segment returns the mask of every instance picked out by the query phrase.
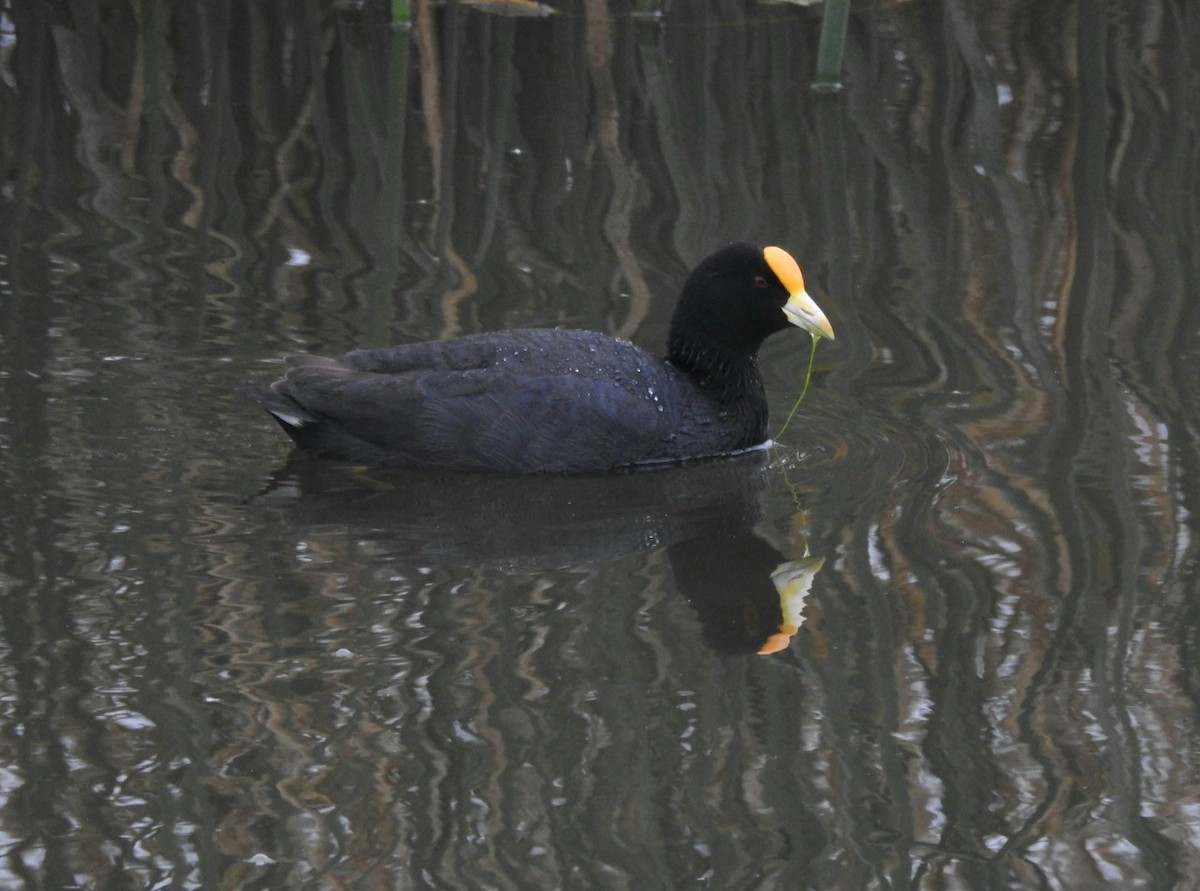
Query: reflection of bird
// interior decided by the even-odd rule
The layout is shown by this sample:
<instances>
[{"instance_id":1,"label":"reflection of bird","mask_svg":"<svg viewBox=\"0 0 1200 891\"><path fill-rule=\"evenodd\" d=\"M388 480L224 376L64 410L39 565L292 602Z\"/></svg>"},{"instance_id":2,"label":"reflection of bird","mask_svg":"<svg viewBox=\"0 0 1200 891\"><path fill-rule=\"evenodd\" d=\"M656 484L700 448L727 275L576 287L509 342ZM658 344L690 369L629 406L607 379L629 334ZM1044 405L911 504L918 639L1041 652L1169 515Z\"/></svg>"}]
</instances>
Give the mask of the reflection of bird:
<instances>
[{"instance_id":1,"label":"reflection of bird","mask_svg":"<svg viewBox=\"0 0 1200 891\"><path fill-rule=\"evenodd\" d=\"M551 475L504 475L406 469L366 468L294 454L252 503L260 508L273 509L279 519L307 538L331 537L369 543L370 554L409 566L451 565L498 568L508 572L542 571L554 567L576 567L649 552L697 537L708 541L728 528L749 529L762 518L770 455L758 450L727 460L692 463L669 473L625 473L584 475L567 480ZM764 578L783 557L775 552L760 573ZM773 632L781 621L777 604L769 628Z\"/></svg>"},{"instance_id":2,"label":"reflection of bird","mask_svg":"<svg viewBox=\"0 0 1200 891\"><path fill-rule=\"evenodd\" d=\"M530 329L464 336L456 339L350 352L336 360L310 356L290 356L288 372L269 389L250 390L301 449L325 456L383 465L502 472L583 472L728 453L758 445L766 439L767 404L755 356L766 337L793 324L818 336L833 337L829 321L806 292L799 266L783 249L739 243L726 247L704 260L687 278L672 319L665 361L627 342L594 332L549 329Z\"/></svg>"},{"instance_id":3,"label":"reflection of bird","mask_svg":"<svg viewBox=\"0 0 1200 891\"><path fill-rule=\"evenodd\" d=\"M696 611L701 621L706 642L716 651L729 654L771 654L785 650L803 623L803 609L814 579L823 566L823 559L808 557L785 562L783 555L749 528L742 529L735 526L724 530L714 530L699 537L678 543L668 548L668 556L677 587Z\"/></svg>"}]
</instances>

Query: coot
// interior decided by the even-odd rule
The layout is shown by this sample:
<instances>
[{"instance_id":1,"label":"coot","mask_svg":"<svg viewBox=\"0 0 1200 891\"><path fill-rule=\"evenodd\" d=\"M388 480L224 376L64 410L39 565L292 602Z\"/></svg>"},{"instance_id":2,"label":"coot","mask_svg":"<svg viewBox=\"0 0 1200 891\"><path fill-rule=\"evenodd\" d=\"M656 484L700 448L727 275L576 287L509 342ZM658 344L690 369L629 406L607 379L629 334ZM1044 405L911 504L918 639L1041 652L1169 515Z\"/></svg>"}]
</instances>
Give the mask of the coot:
<instances>
[{"instance_id":1,"label":"coot","mask_svg":"<svg viewBox=\"0 0 1200 891\"><path fill-rule=\"evenodd\" d=\"M529 329L470 335L447 340L352 351L336 359L304 355L288 357L286 375L269 387L250 390L299 448L317 455L377 465L508 473L580 473L730 454L764 443L769 411L755 354L766 337L792 324L822 337L833 338L831 323L807 293L797 261L782 249L736 242L703 259L686 280L672 318L665 360L623 340L587 330Z\"/></svg>"}]
</instances>

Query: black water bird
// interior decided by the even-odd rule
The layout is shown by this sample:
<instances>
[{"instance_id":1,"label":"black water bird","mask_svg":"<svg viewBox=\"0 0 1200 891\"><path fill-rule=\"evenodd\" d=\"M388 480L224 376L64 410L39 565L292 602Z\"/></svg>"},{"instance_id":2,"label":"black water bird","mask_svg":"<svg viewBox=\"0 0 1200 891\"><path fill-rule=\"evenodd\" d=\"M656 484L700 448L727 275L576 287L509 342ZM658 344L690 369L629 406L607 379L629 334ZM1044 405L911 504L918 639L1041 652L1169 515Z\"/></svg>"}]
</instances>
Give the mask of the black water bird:
<instances>
[{"instance_id":1,"label":"black water bird","mask_svg":"<svg viewBox=\"0 0 1200 891\"><path fill-rule=\"evenodd\" d=\"M248 390L301 449L322 456L376 465L508 473L581 473L723 455L758 446L767 439L767 403L756 355L766 337L793 324L817 336L834 337L829 320L806 292L800 267L784 249L736 242L705 258L686 278L670 326L665 360L626 341L588 330L522 329L350 352L336 359L305 355L288 357L286 375L269 387Z\"/></svg>"}]
</instances>

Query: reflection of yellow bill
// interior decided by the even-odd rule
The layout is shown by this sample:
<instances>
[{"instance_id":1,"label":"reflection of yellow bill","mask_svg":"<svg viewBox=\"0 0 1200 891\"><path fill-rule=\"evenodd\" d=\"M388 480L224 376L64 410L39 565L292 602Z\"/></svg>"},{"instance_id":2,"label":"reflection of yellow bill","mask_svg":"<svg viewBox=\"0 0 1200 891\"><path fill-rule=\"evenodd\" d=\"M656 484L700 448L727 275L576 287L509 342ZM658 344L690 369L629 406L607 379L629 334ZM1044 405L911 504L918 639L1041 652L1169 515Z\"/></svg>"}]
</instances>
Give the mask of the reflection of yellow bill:
<instances>
[{"instance_id":1,"label":"reflection of yellow bill","mask_svg":"<svg viewBox=\"0 0 1200 891\"><path fill-rule=\"evenodd\" d=\"M757 652L760 656L784 651L803 622L803 609L815 576L823 566L824 558L805 558L799 560L783 562L774 570L771 577L780 597L782 621L777 632L769 636Z\"/></svg>"}]
</instances>

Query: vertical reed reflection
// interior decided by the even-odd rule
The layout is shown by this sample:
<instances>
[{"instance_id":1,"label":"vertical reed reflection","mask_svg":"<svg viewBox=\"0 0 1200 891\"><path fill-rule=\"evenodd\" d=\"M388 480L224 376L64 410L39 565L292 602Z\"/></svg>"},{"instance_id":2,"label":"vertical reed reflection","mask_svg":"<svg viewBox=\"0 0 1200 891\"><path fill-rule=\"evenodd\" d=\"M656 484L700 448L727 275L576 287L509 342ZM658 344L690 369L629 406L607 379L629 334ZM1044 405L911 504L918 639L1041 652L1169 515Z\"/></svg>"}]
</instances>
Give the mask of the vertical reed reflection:
<instances>
[{"instance_id":1,"label":"vertical reed reflection","mask_svg":"<svg viewBox=\"0 0 1200 891\"><path fill-rule=\"evenodd\" d=\"M936 150L895 167L919 190L942 175L931 162L948 163L949 202L899 201L899 206L920 216L910 227L917 270L929 263L929 290L919 304L946 312L910 322L922 348L906 360L911 369L945 369L918 389L897 388L905 414L929 422L936 432L931 475L886 511L874 574L908 593L914 643L930 713L918 741L938 793L927 805L947 854L927 861L920 872L965 877L974 888L1001 884L1007 869L1029 881L1063 882L1085 863L1132 878L1143 870L1153 886L1169 886L1192 855L1175 843L1180 827L1164 830L1161 819L1146 820L1140 778L1146 776L1132 703L1148 693L1128 682L1132 642L1149 634L1169 649L1146 605L1167 593L1141 576L1161 560L1159 541L1179 539L1167 528L1148 534L1147 524L1176 523L1187 492L1174 489L1171 508L1144 511L1180 471L1161 466L1167 450L1146 446L1146 432L1190 429L1131 405L1122 367L1133 361L1138 377L1160 398L1168 378L1151 385L1141 374L1140 345L1169 339L1169 325L1129 340L1119 337L1125 256L1112 241L1114 223L1105 196L1121 193L1125 179L1106 154L1112 139L1106 47L1132 38L1105 33L1103 21L1058 8L1047 25L1062 43L1011 68L982 63L977 25L952 6L946 12L972 81L929 67L940 56L908 45L894 56L901 66L924 67L919 76L891 76L890 83L922 85L905 97L910 119L923 112L948 116ZM1063 823L1064 810L1100 776L1114 797L1110 806L1095 809L1091 826ZM998 134L984 94L1020 102L1022 128ZM1137 852L1128 857L1094 848L1096 826L1118 827ZM885 119L862 117L860 125L878 145L893 141ZM962 109L932 97L942 84L974 99ZM1090 714L1087 740L1064 714ZM993 217L975 216L981 200L1003 210ZM920 31L909 30L908 41L929 46ZM1004 220L1003 228L979 230L988 219ZM1159 325L1157 314L1142 314L1143 325ZM992 46L989 58L1004 59L1006 50ZM1114 77L1126 83L1134 72L1125 68ZM963 135L984 149L966 151ZM1012 809L996 810L998 792ZM997 152L999 134L1011 144Z\"/></svg>"}]
</instances>

